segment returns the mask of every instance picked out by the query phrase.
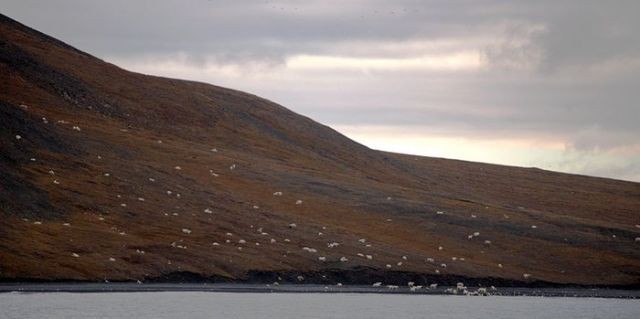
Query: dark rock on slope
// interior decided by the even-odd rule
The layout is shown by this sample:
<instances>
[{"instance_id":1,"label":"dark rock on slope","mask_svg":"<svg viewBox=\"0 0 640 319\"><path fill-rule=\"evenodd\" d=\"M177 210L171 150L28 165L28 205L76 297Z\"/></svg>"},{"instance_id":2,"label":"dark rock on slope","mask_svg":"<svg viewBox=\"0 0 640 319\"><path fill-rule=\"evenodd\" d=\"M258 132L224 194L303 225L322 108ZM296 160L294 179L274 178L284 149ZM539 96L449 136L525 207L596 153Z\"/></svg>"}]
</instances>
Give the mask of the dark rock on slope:
<instances>
[{"instance_id":1,"label":"dark rock on slope","mask_svg":"<svg viewBox=\"0 0 640 319\"><path fill-rule=\"evenodd\" d=\"M470 277L481 283L533 284L638 285L640 277L640 184L531 169L378 152L359 145L329 128L254 95L206 84L144 75L125 71L0 15L0 278L4 280L134 280L146 278L211 278L230 281L271 280L281 275L305 274L316 283L327 278L358 282L413 278L445 282Z\"/></svg>"}]
</instances>

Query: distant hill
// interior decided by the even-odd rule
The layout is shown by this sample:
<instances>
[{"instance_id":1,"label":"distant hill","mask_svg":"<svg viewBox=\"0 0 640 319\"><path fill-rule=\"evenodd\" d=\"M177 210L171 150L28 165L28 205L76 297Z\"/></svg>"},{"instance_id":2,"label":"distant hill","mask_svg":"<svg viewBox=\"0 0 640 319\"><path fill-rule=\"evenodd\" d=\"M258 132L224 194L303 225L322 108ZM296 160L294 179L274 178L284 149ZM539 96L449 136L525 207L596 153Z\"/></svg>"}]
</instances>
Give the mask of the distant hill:
<instances>
[{"instance_id":1,"label":"distant hill","mask_svg":"<svg viewBox=\"0 0 640 319\"><path fill-rule=\"evenodd\" d=\"M126 71L0 15L0 280L189 280L334 282L370 284L375 281L398 282L409 279L445 283L463 278L485 284L526 285L546 284L640 285L640 184L540 170L389 153L369 149L322 125L272 102L250 94L203 83L150 76Z\"/></svg>"}]
</instances>

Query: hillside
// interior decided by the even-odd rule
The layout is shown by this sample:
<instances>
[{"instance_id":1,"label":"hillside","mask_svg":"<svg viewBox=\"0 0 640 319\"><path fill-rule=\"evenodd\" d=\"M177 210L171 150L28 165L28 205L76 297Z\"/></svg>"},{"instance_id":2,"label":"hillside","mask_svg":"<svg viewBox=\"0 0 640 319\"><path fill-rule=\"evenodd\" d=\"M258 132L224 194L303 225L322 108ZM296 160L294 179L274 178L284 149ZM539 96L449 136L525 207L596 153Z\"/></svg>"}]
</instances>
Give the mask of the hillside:
<instances>
[{"instance_id":1,"label":"hillside","mask_svg":"<svg viewBox=\"0 0 640 319\"><path fill-rule=\"evenodd\" d=\"M272 102L253 95L208 84L150 76L126 71L0 15L0 279L5 280L167 280L181 278L240 281L295 280L302 274L305 282L348 282L401 281L409 278L443 283L462 277L486 282L521 285L543 283L601 285L640 285L640 184L540 170L380 152L358 144L335 131Z\"/></svg>"}]
</instances>

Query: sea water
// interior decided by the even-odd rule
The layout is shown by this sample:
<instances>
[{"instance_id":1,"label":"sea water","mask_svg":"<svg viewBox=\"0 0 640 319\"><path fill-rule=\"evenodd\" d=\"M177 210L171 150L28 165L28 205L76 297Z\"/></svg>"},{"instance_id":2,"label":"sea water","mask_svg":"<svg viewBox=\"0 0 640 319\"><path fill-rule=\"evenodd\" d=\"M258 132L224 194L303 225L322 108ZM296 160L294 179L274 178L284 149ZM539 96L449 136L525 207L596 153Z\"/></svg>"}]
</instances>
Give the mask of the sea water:
<instances>
[{"instance_id":1,"label":"sea water","mask_svg":"<svg viewBox=\"0 0 640 319\"><path fill-rule=\"evenodd\" d=\"M352 294L304 293L232 293L210 292L133 292L129 293L0 293L0 318L181 318L350 318L493 318L610 318L640 318L640 301L625 299L493 296L483 297L427 295Z\"/></svg>"}]
</instances>

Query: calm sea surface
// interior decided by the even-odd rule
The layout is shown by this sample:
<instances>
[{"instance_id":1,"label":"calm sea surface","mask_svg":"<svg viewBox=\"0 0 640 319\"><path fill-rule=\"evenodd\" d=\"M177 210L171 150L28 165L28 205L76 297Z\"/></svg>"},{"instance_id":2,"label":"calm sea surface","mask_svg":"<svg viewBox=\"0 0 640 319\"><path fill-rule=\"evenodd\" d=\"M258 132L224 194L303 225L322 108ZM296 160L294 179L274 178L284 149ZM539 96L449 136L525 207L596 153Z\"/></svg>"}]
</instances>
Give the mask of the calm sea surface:
<instances>
[{"instance_id":1,"label":"calm sea surface","mask_svg":"<svg viewBox=\"0 0 640 319\"><path fill-rule=\"evenodd\" d=\"M640 301L619 299L529 297L508 297L422 296L375 294L270 293L163 292L132 293L0 293L0 318L186 318L396 318L610 318L640 318Z\"/></svg>"}]
</instances>

